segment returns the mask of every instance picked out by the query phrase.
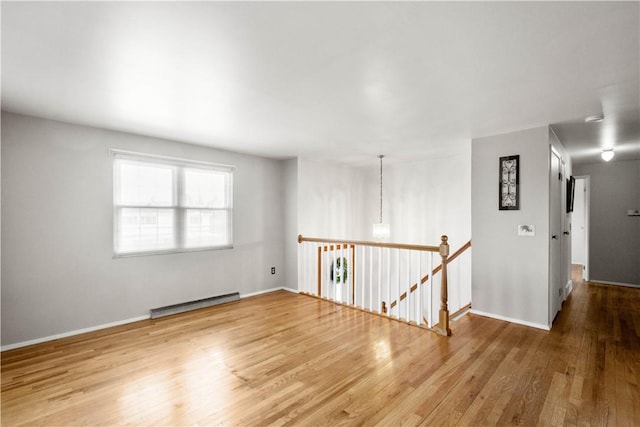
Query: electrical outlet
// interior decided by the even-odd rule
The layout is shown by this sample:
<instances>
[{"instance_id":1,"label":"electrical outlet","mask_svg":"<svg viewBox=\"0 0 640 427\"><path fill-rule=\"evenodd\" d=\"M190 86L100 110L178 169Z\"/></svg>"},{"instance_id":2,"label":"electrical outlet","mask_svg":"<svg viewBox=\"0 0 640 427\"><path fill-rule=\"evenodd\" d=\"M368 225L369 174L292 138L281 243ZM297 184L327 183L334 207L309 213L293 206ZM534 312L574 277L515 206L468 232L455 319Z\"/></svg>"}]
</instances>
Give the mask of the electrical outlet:
<instances>
[{"instance_id":1,"label":"electrical outlet","mask_svg":"<svg viewBox=\"0 0 640 427\"><path fill-rule=\"evenodd\" d=\"M273 276L276 272L276 268L275 267L271 267L271 273Z\"/></svg>"}]
</instances>

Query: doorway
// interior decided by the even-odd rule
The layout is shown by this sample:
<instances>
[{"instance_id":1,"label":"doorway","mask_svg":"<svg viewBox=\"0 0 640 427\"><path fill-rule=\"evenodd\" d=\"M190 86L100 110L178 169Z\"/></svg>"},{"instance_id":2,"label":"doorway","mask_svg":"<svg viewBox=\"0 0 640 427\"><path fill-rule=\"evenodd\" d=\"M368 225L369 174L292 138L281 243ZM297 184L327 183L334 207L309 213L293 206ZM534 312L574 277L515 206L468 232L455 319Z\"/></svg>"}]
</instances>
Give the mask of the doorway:
<instances>
[{"instance_id":1,"label":"doorway","mask_svg":"<svg viewBox=\"0 0 640 427\"><path fill-rule=\"evenodd\" d=\"M571 265L581 265L583 280L587 281L589 278L589 187L589 176L575 176L575 183L574 207L572 215L572 225L571 236L572 236Z\"/></svg>"}]
</instances>

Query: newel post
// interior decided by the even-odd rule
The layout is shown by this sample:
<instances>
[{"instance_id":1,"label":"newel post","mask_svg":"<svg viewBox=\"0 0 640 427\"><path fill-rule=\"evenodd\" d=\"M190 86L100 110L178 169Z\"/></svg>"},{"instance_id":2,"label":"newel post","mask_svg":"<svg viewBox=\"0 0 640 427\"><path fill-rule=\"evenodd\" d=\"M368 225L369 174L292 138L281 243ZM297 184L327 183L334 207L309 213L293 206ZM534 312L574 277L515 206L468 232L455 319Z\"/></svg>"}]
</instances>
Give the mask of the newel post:
<instances>
[{"instance_id":1,"label":"newel post","mask_svg":"<svg viewBox=\"0 0 640 427\"><path fill-rule=\"evenodd\" d=\"M449 327L448 293L447 270L447 260L449 253L448 237L444 234L441 238L441 242L439 250L442 259L441 282L441 304L439 312L439 322L436 329L438 334L445 336L451 336L451 331Z\"/></svg>"}]
</instances>

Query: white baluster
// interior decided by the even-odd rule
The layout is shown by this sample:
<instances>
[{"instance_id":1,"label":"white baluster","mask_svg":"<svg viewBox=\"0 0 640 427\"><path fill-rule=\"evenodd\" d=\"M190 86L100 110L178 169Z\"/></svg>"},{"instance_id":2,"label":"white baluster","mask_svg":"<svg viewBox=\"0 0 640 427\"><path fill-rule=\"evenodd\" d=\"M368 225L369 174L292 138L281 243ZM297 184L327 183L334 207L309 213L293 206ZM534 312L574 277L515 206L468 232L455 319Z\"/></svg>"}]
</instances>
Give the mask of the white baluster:
<instances>
[{"instance_id":1,"label":"white baluster","mask_svg":"<svg viewBox=\"0 0 640 427\"><path fill-rule=\"evenodd\" d=\"M400 318L400 306L401 284L401 277L400 254L400 249L396 249L396 263L398 275L397 280L397 287L396 308L396 312L397 318Z\"/></svg>"},{"instance_id":2,"label":"white baluster","mask_svg":"<svg viewBox=\"0 0 640 427\"><path fill-rule=\"evenodd\" d=\"M323 275L324 281L322 288L323 296L329 298L331 297L330 293L331 289L330 272L330 266L331 262L330 259L331 255L330 250L330 245L323 243L324 246L321 249L322 252L323 266L328 266L326 267ZM325 252L325 246L327 250Z\"/></svg>"},{"instance_id":3,"label":"white baluster","mask_svg":"<svg viewBox=\"0 0 640 427\"><path fill-rule=\"evenodd\" d=\"M325 266L324 258L324 254L322 250L322 244L320 241L320 245L318 249L319 257L317 254L313 254L316 255L319 262L319 266L320 272L318 276L320 280L319 291L319 296L322 297L325 277L325 271L324 264Z\"/></svg>"},{"instance_id":4,"label":"white baluster","mask_svg":"<svg viewBox=\"0 0 640 427\"><path fill-rule=\"evenodd\" d=\"M341 265L340 272L340 300L341 302L345 302L345 293L346 295L345 286L345 281L344 279L346 271L346 268L344 256L344 244L340 244L340 267Z\"/></svg>"},{"instance_id":5,"label":"white baluster","mask_svg":"<svg viewBox=\"0 0 640 427\"><path fill-rule=\"evenodd\" d=\"M337 266L339 261L338 260L339 254L337 244L336 246L335 244L333 253L334 265L334 269L333 274L334 278L333 285L334 295L334 299L336 302L340 302L340 289L338 281L337 283L338 278L336 274Z\"/></svg>"},{"instance_id":6,"label":"white baluster","mask_svg":"<svg viewBox=\"0 0 640 427\"><path fill-rule=\"evenodd\" d=\"M305 256L306 260L305 275L307 287L306 291L312 294L316 293L315 292L314 288L317 287L317 274L314 275L313 273L317 272L317 265L315 270L313 267L317 261L317 257L315 256L317 253L317 243L315 244L307 244L306 249L306 254L309 258ZM316 277L314 280L314 276Z\"/></svg>"},{"instance_id":7,"label":"white baluster","mask_svg":"<svg viewBox=\"0 0 640 427\"><path fill-rule=\"evenodd\" d=\"M302 291L306 291L306 280L305 273L304 275L306 262L305 254L306 247L303 241L303 243L298 244L297 252L298 252L298 273L297 281L299 291L301 286L301 280L302 282Z\"/></svg>"},{"instance_id":8,"label":"white baluster","mask_svg":"<svg viewBox=\"0 0 640 427\"><path fill-rule=\"evenodd\" d=\"M408 279L407 284L408 282L407 299L407 317L409 322L415 318L415 313L412 314L413 310L412 297L411 287L413 278L412 272L413 268L413 251L409 251L408 258Z\"/></svg>"},{"instance_id":9,"label":"white baluster","mask_svg":"<svg viewBox=\"0 0 640 427\"><path fill-rule=\"evenodd\" d=\"M371 310L373 306L373 247L369 247L369 284L368 288L369 294L369 310Z\"/></svg>"},{"instance_id":10,"label":"white baluster","mask_svg":"<svg viewBox=\"0 0 640 427\"><path fill-rule=\"evenodd\" d=\"M376 305L375 311L377 312L381 312L381 306L382 296L381 292L382 282L382 247L379 247L378 256L378 285Z\"/></svg>"},{"instance_id":11,"label":"white baluster","mask_svg":"<svg viewBox=\"0 0 640 427\"><path fill-rule=\"evenodd\" d=\"M418 255L418 275L416 295L417 295L417 309L418 313L417 320L417 324L420 325L422 324L423 311L422 290L422 286L421 282L422 276L422 252L418 252L417 257Z\"/></svg>"},{"instance_id":12,"label":"white baluster","mask_svg":"<svg viewBox=\"0 0 640 427\"><path fill-rule=\"evenodd\" d=\"M428 275L429 273L427 285L429 291L428 306L428 311L429 327L433 327L434 323L433 316L433 252L430 252L429 256Z\"/></svg>"},{"instance_id":13,"label":"white baluster","mask_svg":"<svg viewBox=\"0 0 640 427\"><path fill-rule=\"evenodd\" d=\"M391 249L387 249L386 251L387 257L387 270L386 281L387 299L386 303L387 307L387 315L390 315L390 310L391 310L390 306L391 302L391 279Z\"/></svg>"},{"instance_id":14,"label":"white baluster","mask_svg":"<svg viewBox=\"0 0 640 427\"><path fill-rule=\"evenodd\" d=\"M326 281L326 274L327 274L325 254L323 247L324 243L320 242L319 251L320 255L318 258L320 261L320 293L320 297L324 296Z\"/></svg>"},{"instance_id":15,"label":"white baluster","mask_svg":"<svg viewBox=\"0 0 640 427\"><path fill-rule=\"evenodd\" d=\"M407 260L406 264L407 272L407 276L405 281L406 291L407 299L406 297L405 308L406 312L405 313L405 317L407 321L411 321L410 308L410 303L409 305L410 297L411 275L411 255L410 251L407 251Z\"/></svg>"},{"instance_id":16,"label":"white baluster","mask_svg":"<svg viewBox=\"0 0 640 427\"><path fill-rule=\"evenodd\" d=\"M366 265L366 246L362 246L361 253L361 304L361 308L365 308L365 300L366 296L365 291L365 284L366 276L365 271Z\"/></svg>"},{"instance_id":17,"label":"white baluster","mask_svg":"<svg viewBox=\"0 0 640 427\"><path fill-rule=\"evenodd\" d=\"M353 252L353 265L351 266L351 270L353 275L350 279L350 287L353 283L353 293L351 303L355 306L357 306L357 295L358 295L356 283L358 278L356 266L356 260L359 259L357 255L357 248L358 247L354 246L350 248Z\"/></svg>"},{"instance_id":18,"label":"white baluster","mask_svg":"<svg viewBox=\"0 0 640 427\"><path fill-rule=\"evenodd\" d=\"M308 285L307 280L308 278L306 272L308 260L307 259L308 245L303 242L299 248L299 252L301 260L300 263L303 265L297 270L302 272L301 276L302 282L302 290L307 292L307 287ZM299 286L300 288L300 283Z\"/></svg>"},{"instance_id":19,"label":"white baluster","mask_svg":"<svg viewBox=\"0 0 640 427\"><path fill-rule=\"evenodd\" d=\"M309 250L312 246L308 244L303 243L301 249L303 262L302 273L302 281L303 285L302 287L305 292L308 292L310 284L308 270L310 262L310 259L306 258L308 257Z\"/></svg>"}]
</instances>

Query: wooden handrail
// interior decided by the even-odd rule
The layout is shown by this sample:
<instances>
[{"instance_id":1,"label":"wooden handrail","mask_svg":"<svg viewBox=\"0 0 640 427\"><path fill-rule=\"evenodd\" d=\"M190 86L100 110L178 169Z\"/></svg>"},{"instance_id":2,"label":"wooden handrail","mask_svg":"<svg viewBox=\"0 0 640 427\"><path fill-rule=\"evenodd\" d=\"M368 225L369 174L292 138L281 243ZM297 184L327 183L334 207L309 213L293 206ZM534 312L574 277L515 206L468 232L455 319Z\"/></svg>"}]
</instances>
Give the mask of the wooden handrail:
<instances>
[{"instance_id":1,"label":"wooden handrail","mask_svg":"<svg viewBox=\"0 0 640 427\"><path fill-rule=\"evenodd\" d=\"M298 235L298 243L307 242L349 244L364 246L390 248L412 250L435 252L440 252L440 247L438 246L419 245L409 244L389 243L368 241L352 240L329 239L305 237L301 235Z\"/></svg>"},{"instance_id":2,"label":"wooden handrail","mask_svg":"<svg viewBox=\"0 0 640 427\"><path fill-rule=\"evenodd\" d=\"M447 259L447 264L451 263L454 260L468 249L471 247L471 240L466 243ZM432 275L434 275L441 271L442 267L442 264L437 265L432 272ZM429 275L430 274L426 274L421 280L421 285L427 282ZM410 288L411 292L415 291L417 284L415 284Z\"/></svg>"},{"instance_id":3,"label":"wooden handrail","mask_svg":"<svg viewBox=\"0 0 640 427\"><path fill-rule=\"evenodd\" d=\"M450 256L448 258L447 263L449 263L453 261L454 260L468 249L471 247L471 240L467 242L455 252Z\"/></svg>"}]
</instances>

